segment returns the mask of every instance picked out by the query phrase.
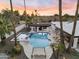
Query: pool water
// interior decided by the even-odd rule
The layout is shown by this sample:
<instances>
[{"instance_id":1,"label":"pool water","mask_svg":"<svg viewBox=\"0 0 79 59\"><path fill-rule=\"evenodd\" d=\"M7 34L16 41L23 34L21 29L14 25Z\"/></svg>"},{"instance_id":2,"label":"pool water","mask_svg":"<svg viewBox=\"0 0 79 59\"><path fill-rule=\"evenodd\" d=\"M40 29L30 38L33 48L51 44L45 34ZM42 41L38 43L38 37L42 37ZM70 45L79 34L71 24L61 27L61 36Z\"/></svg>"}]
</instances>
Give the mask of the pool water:
<instances>
[{"instance_id":1,"label":"pool water","mask_svg":"<svg viewBox=\"0 0 79 59\"><path fill-rule=\"evenodd\" d=\"M33 47L44 48L48 46L49 44L48 37L48 33L31 33L29 39L30 43L32 46Z\"/></svg>"},{"instance_id":2,"label":"pool water","mask_svg":"<svg viewBox=\"0 0 79 59\"><path fill-rule=\"evenodd\" d=\"M48 36L47 38L48 34L46 33L31 33L31 34L30 38L34 39L32 38L37 39L48 39Z\"/></svg>"}]
</instances>

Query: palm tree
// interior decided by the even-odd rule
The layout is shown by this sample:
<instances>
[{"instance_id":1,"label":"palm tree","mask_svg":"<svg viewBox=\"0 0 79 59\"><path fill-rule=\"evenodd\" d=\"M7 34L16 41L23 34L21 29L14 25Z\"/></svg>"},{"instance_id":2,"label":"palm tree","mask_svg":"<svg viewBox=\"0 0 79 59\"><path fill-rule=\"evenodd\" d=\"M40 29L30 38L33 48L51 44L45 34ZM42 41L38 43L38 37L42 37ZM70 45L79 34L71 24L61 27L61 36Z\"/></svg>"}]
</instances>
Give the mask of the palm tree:
<instances>
[{"instance_id":1,"label":"palm tree","mask_svg":"<svg viewBox=\"0 0 79 59\"><path fill-rule=\"evenodd\" d=\"M31 15L31 20L33 24L34 22L34 18L35 16L33 12Z\"/></svg>"},{"instance_id":2,"label":"palm tree","mask_svg":"<svg viewBox=\"0 0 79 59\"><path fill-rule=\"evenodd\" d=\"M60 54L62 54L64 50L64 43L63 34L63 30L62 17L62 0L59 0L59 14L60 26L60 40L62 41L56 41L58 42L54 45L53 46L53 50L55 57L55 59L59 59L60 58ZM55 52L55 50L56 50L56 51Z\"/></svg>"},{"instance_id":3,"label":"palm tree","mask_svg":"<svg viewBox=\"0 0 79 59\"><path fill-rule=\"evenodd\" d=\"M4 17L8 20L10 20L10 17L12 13L11 10L5 9L7 10L2 10L2 17ZM13 11L14 14L16 19L18 19L14 21L16 21L16 24L18 24L20 20L20 16L18 10Z\"/></svg>"},{"instance_id":4,"label":"palm tree","mask_svg":"<svg viewBox=\"0 0 79 59\"><path fill-rule=\"evenodd\" d=\"M25 14L24 18L26 25L27 29L29 27L28 24L30 24L32 22L31 19L30 15L28 13L27 15L26 8L26 0L24 0L24 16Z\"/></svg>"},{"instance_id":5,"label":"palm tree","mask_svg":"<svg viewBox=\"0 0 79 59\"><path fill-rule=\"evenodd\" d=\"M24 8L25 10L24 10L26 14L26 1L27 0L24 0Z\"/></svg>"},{"instance_id":6,"label":"palm tree","mask_svg":"<svg viewBox=\"0 0 79 59\"><path fill-rule=\"evenodd\" d=\"M24 0L24 18L26 25L26 27L28 27L28 23L30 19L28 19L29 15L27 15L26 10L26 0Z\"/></svg>"},{"instance_id":7,"label":"palm tree","mask_svg":"<svg viewBox=\"0 0 79 59\"><path fill-rule=\"evenodd\" d=\"M13 27L14 36L15 40L15 47L17 44L17 40L15 27L17 26L15 26L16 22L14 21L15 19L13 11L12 0L10 0L10 4L11 10L11 20L12 18L11 22Z\"/></svg>"},{"instance_id":8,"label":"palm tree","mask_svg":"<svg viewBox=\"0 0 79 59\"><path fill-rule=\"evenodd\" d=\"M39 15L37 10L35 10L35 16L36 20L35 21L39 23L40 20L39 19L38 15Z\"/></svg>"},{"instance_id":9,"label":"palm tree","mask_svg":"<svg viewBox=\"0 0 79 59\"><path fill-rule=\"evenodd\" d=\"M12 28L11 26L12 26L10 22L8 20L7 21L5 17L3 18L4 17L0 17L0 31L1 43L5 43L6 36L4 35L9 34L10 34L10 32Z\"/></svg>"},{"instance_id":10,"label":"palm tree","mask_svg":"<svg viewBox=\"0 0 79 59\"><path fill-rule=\"evenodd\" d=\"M71 50L72 45L74 40L74 35L75 33L77 20L79 8L79 0L77 2L77 4L76 11L74 21L73 27L72 34L69 44L68 48L68 52L72 51Z\"/></svg>"},{"instance_id":11,"label":"palm tree","mask_svg":"<svg viewBox=\"0 0 79 59\"><path fill-rule=\"evenodd\" d=\"M61 30L60 31L60 35L61 43L65 44L64 43L63 34L63 28L62 17L62 0L59 0L59 14L60 26Z\"/></svg>"}]
</instances>

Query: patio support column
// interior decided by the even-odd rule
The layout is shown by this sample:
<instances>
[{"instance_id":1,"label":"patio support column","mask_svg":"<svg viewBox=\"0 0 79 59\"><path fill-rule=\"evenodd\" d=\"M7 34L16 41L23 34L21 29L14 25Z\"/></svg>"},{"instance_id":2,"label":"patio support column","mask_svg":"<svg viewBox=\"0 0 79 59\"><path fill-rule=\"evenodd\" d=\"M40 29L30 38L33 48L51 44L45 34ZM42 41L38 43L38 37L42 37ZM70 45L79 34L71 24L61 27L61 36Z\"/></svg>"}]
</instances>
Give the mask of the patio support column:
<instances>
[{"instance_id":1,"label":"patio support column","mask_svg":"<svg viewBox=\"0 0 79 59\"><path fill-rule=\"evenodd\" d=\"M31 27L31 31L33 31L33 27Z\"/></svg>"},{"instance_id":2,"label":"patio support column","mask_svg":"<svg viewBox=\"0 0 79 59\"><path fill-rule=\"evenodd\" d=\"M78 38L74 38L73 47L73 48L77 48L78 40Z\"/></svg>"},{"instance_id":3,"label":"patio support column","mask_svg":"<svg viewBox=\"0 0 79 59\"><path fill-rule=\"evenodd\" d=\"M43 26L42 29L43 31Z\"/></svg>"},{"instance_id":4,"label":"patio support column","mask_svg":"<svg viewBox=\"0 0 79 59\"><path fill-rule=\"evenodd\" d=\"M37 27L37 32L39 32L39 27Z\"/></svg>"}]
</instances>

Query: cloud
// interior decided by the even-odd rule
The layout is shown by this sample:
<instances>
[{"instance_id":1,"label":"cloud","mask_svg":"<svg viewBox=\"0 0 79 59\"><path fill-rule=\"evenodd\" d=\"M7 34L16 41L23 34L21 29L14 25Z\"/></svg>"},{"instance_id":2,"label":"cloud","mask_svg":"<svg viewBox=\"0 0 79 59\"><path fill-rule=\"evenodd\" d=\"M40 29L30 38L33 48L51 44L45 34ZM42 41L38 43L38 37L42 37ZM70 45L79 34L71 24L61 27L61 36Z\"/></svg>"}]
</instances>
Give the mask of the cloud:
<instances>
[{"instance_id":1,"label":"cloud","mask_svg":"<svg viewBox=\"0 0 79 59\"><path fill-rule=\"evenodd\" d=\"M63 14L68 13L68 14L74 15L75 14L76 6L77 5L77 0L68 0L63 2ZM68 2L69 1L69 2Z\"/></svg>"},{"instance_id":2,"label":"cloud","mask_svg":"<svg viewBox=\"0 0 79 59\"><path fill-rule=\"evenodd\" d=\"M35 9L37 9L40 15L52 15L58 13L58 0L26 0L26 3L27 13L32 14L30 13L34 12ZM77 0L62 0L63 2L63 14L67 13L70 14L74 14L75 13L76 5ZM14 11L15 10L19 10L21 14L23 13L24 9L24 0L12 0L13 2ZM0 0L0 10L8 8L10 9L10 5L8 4L10 4L9 1L10 0Z\"/></svg>"}]
</instances>

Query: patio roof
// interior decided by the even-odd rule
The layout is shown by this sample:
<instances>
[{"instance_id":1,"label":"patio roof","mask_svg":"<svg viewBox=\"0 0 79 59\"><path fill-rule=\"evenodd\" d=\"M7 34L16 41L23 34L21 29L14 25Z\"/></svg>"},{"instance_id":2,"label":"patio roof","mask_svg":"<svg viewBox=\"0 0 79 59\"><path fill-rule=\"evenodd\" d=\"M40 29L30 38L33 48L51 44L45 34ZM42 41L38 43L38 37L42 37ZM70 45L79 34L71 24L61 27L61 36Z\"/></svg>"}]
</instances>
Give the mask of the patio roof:
<instances>
[{"instance_id":1,"label":"patio roof","mask_svg":"<svg viewBox=\"0 0 79 59\"><path fill-rule=\"evenodd\" d=\"M33 24L29 24L29 26L38 27L47 27L51 26L51 23L35 23Z\"/></svg>"}]
</instances>

